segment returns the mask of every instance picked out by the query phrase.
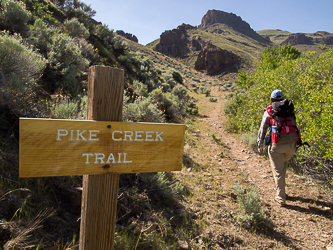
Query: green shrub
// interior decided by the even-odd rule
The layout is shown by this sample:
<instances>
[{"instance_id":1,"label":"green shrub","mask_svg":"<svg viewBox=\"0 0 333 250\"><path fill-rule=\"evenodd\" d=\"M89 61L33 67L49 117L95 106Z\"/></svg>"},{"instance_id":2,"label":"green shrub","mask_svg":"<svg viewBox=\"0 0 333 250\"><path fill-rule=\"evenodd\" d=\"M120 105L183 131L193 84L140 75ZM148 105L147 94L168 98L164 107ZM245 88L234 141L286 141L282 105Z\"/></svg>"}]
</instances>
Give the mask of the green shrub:
<instances>
[{"instance_id":1,"label":"green shrub","mask_svg":"<svg viewBox=\"0 0 333 250\"><path fill-rule=\"evenodd\" d=\"M32 44L37 48L38 48L39 52L45 56L46 56L49 50L52 43L52 37L55 33L60 31L53 29L49 29L47 25L44 23L42 19L36 19L33 26L32 24L30 28Z\"/></svg>"},{"instance_id":2,"label":"green shrub","mask_svg":"<svg viewBox=\"0 0 333 250\"><path fill-rule=\"evenodd\" d=\"M167 80L168 85L169 83L170 89L173 89L176 85L176 81L174 81L174 80L170 78L171 79Z\"/></svg>"},{"instance_id":3,"label":"green shrub","mask_svg":"<svg viewBox=\"0 0 333 250\"><path fill-rule=\"evenodd\" d=\"M49 61L51 65L55 70L60 71L62 75L62 79L58 82L58 86L65 92L73 96L75 96L85 87L78 84L77 78L80 77L89 65L89 61L85 58L84 58L80 49L76 44L74 40L68 36L62 34L58 34L53 37L53 42L52 47L48 55Z\"/></svg>"},{"instance_id":4,"label":"green shrub","mask_svg":"<svg viewBox=\"0 0 333 250\"><path fill-rule=\"evenodd\" d=\"M26 9L26 5L21 1L9 0L2 0L1 2L1 6L3 10L1 13L1 19L6 29L9 29L15 32L20 32L22 29L31 18L32 16L31 12Z\"/></svg>"},{"instance_id":5,"label":"green shrub","mask_svg":"<svg viewBox=\"0 0 333 250\"><path fill-rule=\"evenodd\" d=\"M148 87L141 82L140 82L136 80L133 83L133 88L136 94L142 97L147 97L148 95Z\"/></svg>"},{"instance_id":6,"label":"green shrub","mask_svg":"<svg viewBox=\"0 0 333 250\"><path fill-rule=\"evenodd\" d=\"M77 18L73 18L70 20L65 21L64 26L67 31L69 35L69 36L73 37L84 38L88 38L89 36L89 32L82 23L79 22Z\"/></svg>"},{"instance_id":7,"label":"green shrub","mask_svg":"<svg viewBox=\"0 0 333 250\"><path fill-rule=\"evenodd\" d=\"M242 134L241 139L245 144L249 146L253 151L257 151L257 142L258 134L258 130L255 130L251 133L246 133Z\"/></svg>"},{"instance_id":8,"label":"green shrub","mask_svg":"<svg viewBox=\"0 0 333 250\"><path fill-rule=\"evenodd\" d=\"M78 112L78 104L73 102L63 102L59 104L54 106L51 112L52 113L52 117L60 119L75 119Z\"/></svg>"},{"instance_id":9,"label":"green shrub","mask_svg":"<svg viewBox=\"0 0 333 250\"><path fill-rule=\"evenodd\" d=\"M167 83L163 83L161 84L162 90L164 93L168 92L169 88L170 90L170 85Z\"/></svg>"},{"instance_id":10,"label":"green shrub","mask_svg":"<svg viewBox=\"0 0 333 250\"><path fill-rule=\"evenodd\" d=\"M180 73L176 71L174 71L173 70L172 75L175 81L181 84L183 84L183 79Z\"/></svg>"},{"instance_id":11,"label":"green shrub","mask_svg":"<svg viewBox=\"0 0 333 250\"><path fill-rule=\"evenodd\" d=\"M24 85L21 81L19 77L16 73L12 73L9 79L8 83L15 92L18 92L23 93L25 88L24 89Z\"/></svg>"},{"instance_id":12,"label":"green shrub","mask_svg":"<svg viewBox=\"0 0 333 250\"><path fill-rule=\"evenodd\" d=\"M238 115L237 114L238 108L243 104L242 99L243 101L243 95L239 94L235 94L237 95L233 95L232 99L226 102L226 104L224 106L224 113L229 117Z\"/></svg>"},{"instance_id":13,"label":"green shrub","mask_svg":"<svg viewBox=\"0 0 333 250\"><path fill-rule=\"evenodd\" d=\"M220 143L222 139L222 137L220 136L216 136L215 133L211 132L210 135L212 138L212 140L218 143Z\"/></svg>"},{"instance_id":14,"label":"green shrub","mask_svg":"<svg viewBox=\"0 0 333 250\"><path fill-rule=\"evenodd\" d=\"M39 1L25 1L27 5L27 8L39 18L50 24L59 24L58 20L54 17L54 12L52 12L53 7L55 7L53 5L45 2L46 3Z\"/></svg>"},{"instance_id":15,"label":"green shrub","mask_svg":"<svg viewBox=\"0 0 333 250\"><path fill-rule=\"evenodd\" d=\"M137 100L133 103L126 104L123 108L123 120L125 121L142 122L162 122L163 120L163 112L158 109L156 105L150 102L150 98L148 98L141 100Z\"/></svg>"},{"instance_id":16,"label":"green shrub","mask_svg":"<svg viewBox=\"0 0 333 250\"><path fill-rule=\"evenodd\" d=\"M5 79L12 79L13 82L15 77L15 84L18 84L19 81L21 85L24 84L28 84L35 81L39 78L41 73L45 67L45 61L41 55L36 52L28 45L23 42L22 38L18 35L11 36L6 32L0 32L0 69L2 73L5 77Z\"/></svg>"},{"instance_id":17,"label":"green shrub","mask_svg":"<svg viewBox=\"0 0 333 250\"><path fill-rule=\"evenodd\" d=\"M259 190L258 186L254 185L250 186L248 189L244 186L239 185L239 183L233 186L233 192L237 197L237 201L239 210L235 217L239 223L243 224L247 223L252 227L265 227L272 228L272 221L265 216L265 210L262 206L259 195Z\"/></svg>"},{"instance_id":18,"label":"green shrub","mask_svg":"<svg viewBox=\"0 0 333 250\"><path fill-rule=\"evenodd\" d=\"M97 25L96 29L96 33L97 37L103 41L104 45L113 45L115 42L114 36L115 37L113 30L110 30L107 25L103 25L99 24L101 25Z\"/></svg>"},{"instance_id":19,"label":"green shrub","mask_svg":"<svg viewBox=\"0 0 333 250\"><path fill-rule=\"evenodd\" d=\"M217 98L210 97L209 100L209 102L217 102Z\"/></svg>"},{"instance_id":20,"label":"green shrub","mask_svg":"<svg viewBox=\"0 0 333 250\"><path fill-rule=\"evenodd\" d=\"M256 69L262 71L269 70L273 70L277 68L287 61L290 60L294 60L300 57L301 55L301 51L289 45L282 45L284 46L276 47L268 47L263 51L263 55L261 57L260 62Z\"/></svg>"},{"instance_id":21,"label":"green shrub","mask_svg":"<svg viewBox=\"0 0 333 250\"><path fill-rule=\"evenodd\" d=\"M163 203L166 204L170 205L170 202L174 202L178 199L178 195L182 193L184 188L177 180L173 180L173 178L172 174L164 172L158 172L156 173L138 173L136 174L140 179L141 182L146 183L152 188L150 189L156 190L159 194L159 196L163 197Z\"/></svg>"},{"instance_id":22,"label":"green shrub","mask_svg":"<svg viewBox=\"0 0 333 250\"><path fill-rule=\"evenodd\" d=\"M187 88L185 88L185 87L181 85L176 85L178 86L174 87L171 93L171 94L176 96L178 97L180 101L184 101L186 102L189 98L189 96L187 92Z\"/></svg>"},{"instance_id":23,"label":"green shrub","mask_svg":"<svg viewBox=\"0 0 333 250\"><path fill-rule=\"evenodd\" d=\"M211 90L206 88L205 86L200 86L199 88L199 92L200 94L204 94L206 97L210 96L210 94Z\"/></svg>"},{"instance_id":24,"label":"green shrub","mask_svg":"<svg viewBox=\"0 0 333 250\"><path fill-rule=\"evenodd\" d=\"M191 100L187 103L187 107L186 112L193 115L197 115L198 113L198 108L194 101L192 100Z\"/></svg>"},{"instance_id":25,"label":"green shrub","mask_svg":"<svg viewBox=\"0 0 333 250\"><path fill-rule=\"evenodd\" d=\"M231 116L230 118L229 116L223 124L226 131L230 132L235 133L239 131L238 122L237 118L235 116Z\"/></svg>"},{"instance_id":26,"label":"green shrub","mask_svg":"<svg viewBox=\"0 0 333 250\"><path fill-rule=\"evenodd\" d=\"M87 105L87 97L88 96L85 95L81 96L76 97L78 98L72 99L66 99L61 101L60 103L52 105L50 109L51 113L51 117L59 119L78 119L82 120L86 119Z\"/></svg>"}]
</instances>

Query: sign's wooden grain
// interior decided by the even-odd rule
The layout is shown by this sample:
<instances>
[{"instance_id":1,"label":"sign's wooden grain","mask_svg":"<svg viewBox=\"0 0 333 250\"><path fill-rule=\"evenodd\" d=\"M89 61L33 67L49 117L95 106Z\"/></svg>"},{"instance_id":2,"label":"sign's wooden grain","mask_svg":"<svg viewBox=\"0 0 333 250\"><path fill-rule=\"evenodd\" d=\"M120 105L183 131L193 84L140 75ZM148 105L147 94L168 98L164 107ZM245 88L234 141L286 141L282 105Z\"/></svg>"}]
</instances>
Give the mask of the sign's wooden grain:
<instances>
[{"instance_id":1,"label":"sign's wooden grain","mask_svg":"<svg viewBox=\"0 0 333 250\"><path fill-rule=\"evenodd\" d=\"M185 126L180 124L133 123L119 122L90 121L43 119L34 119L20 118L20 177L31 177L94 174L113 173L152 172L180 170L182 165L183 145Z\"/></svg>"}]
</instances>

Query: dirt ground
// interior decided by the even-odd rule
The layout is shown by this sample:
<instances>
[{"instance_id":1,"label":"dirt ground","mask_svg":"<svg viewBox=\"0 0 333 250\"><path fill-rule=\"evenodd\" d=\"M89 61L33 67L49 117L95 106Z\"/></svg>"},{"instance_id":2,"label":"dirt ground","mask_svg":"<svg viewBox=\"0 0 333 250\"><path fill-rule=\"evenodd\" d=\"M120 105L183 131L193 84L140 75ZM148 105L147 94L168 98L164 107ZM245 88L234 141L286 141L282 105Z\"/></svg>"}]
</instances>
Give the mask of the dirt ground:
<instances>
[{"instance_id":1,"label":"dirt ground","mask_svg":"<svg viewBox=\"0 0 333 250\"><path fill-rule=\"evenodd\" d=\"M217 87L212 87L211 96L219 100L215 102L208 102L208 98L199 98L198 103L200 118L196 127L188 125L186 129L191 129L191 137L196 137L202 144L202 149L198 146L197 150L204 151L204 157L199 157L198 151L188 151L189 157L200 164L206 161L210 162L207 167L196 173L190 168L181 173L190 179L201 178L200 183L206 188L193 187L194 192L197 188L201 195L188 202L193 212L207 222L205 234L201 238L211 241L211 249L333 249L333 198L332 191L326 190L315 183L289 169L287 173L286 183L287 201L285 207L280 207L273 202L275 191L275 184L268 158L257 154L234 135L229 133L223 129L223 105L226 100L223 92L219 91ZM255 184L259 187L261 200L267 215L273 221L274 229L264 230L243 227L236 223L232 216L237 212L237 204L232 196L232 185L240 180L246 183ZM212 141L210 133L214 133L218 137L222 138L220 144ZM191 143L191 139L187 138L187 143ZM195 177L197 173L200 177ZM205 249L202 245L201 249Z\"/></svg>"}]
</instances>

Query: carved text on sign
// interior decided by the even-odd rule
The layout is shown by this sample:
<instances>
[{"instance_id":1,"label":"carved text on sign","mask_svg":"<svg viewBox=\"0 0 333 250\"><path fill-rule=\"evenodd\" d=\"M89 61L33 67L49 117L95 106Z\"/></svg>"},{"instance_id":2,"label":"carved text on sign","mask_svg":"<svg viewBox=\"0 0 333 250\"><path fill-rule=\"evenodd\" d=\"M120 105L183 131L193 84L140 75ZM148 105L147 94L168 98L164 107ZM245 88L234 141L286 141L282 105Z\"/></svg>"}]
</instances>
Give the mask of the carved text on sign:
<instances>
[{"instance_id":1,"label":"carved text on sign","mask_svg":"<svg viewBox=\"0 0 333 250\"><path fill-rule=\"evenodd\" d=\"M115 141L164 141L162 137L163 132L155 131L112 131L112 140ZM70 141L99 141L99 138L96 136L101 132L98 130L73 130L57 129L57 141L67 140Z\"/></svg>"}]
</instances>

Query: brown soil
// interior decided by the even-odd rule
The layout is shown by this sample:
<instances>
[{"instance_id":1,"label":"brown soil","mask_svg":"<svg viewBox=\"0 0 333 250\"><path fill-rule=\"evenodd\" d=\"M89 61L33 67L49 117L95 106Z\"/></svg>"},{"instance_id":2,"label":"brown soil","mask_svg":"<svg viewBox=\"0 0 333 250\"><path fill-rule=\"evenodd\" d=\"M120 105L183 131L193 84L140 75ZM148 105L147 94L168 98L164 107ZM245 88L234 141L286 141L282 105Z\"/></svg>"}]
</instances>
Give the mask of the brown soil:
<instances>
[{"instance_id":1,"label":"brown soil","mask_svg":"<svg viewBox=\"0 0 333 250\"><path fill-rule=\"evenodd\" d=\"M187 125L187 132L185 148L185 155L199 165L205 165L197 174L193 168L189 166L179 174L185 176L188 183L193 183L192 188L193 198L186 201L188 206L198 218L197 220L204 220L206 224L205 233L198 239L189 244L199 249L207 249L203 242L210 242L210 249L325 249L333 246L333 198L332 191L327 190L315 183L302 176L296 174L288 168L286 189L288 196L286 206L281 208L273 202L275 191L275 185L271 169L267 157L259 155L238 139L236 135L228 133L223 127L224 119L223 115L224 93L219 91L217 87L212 87L211 96L218 98L218 102L208 102L208 98L202 98L197 94L200 117L195 125ZM257 227L241 225L233 218L238 209L237 203L233 196L232 186L239 181L243 185L256 184L259 188L262 205L265 207L267 216L273 221L274 228L269 229L261 229ZM220 142L212 140L210 133L214 133L218 137L223 137ZM191 145L190 149L186 144Z\"/></svg>"}]
</instances>

